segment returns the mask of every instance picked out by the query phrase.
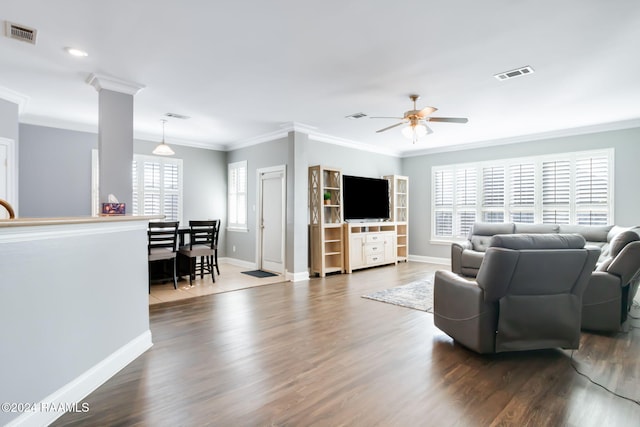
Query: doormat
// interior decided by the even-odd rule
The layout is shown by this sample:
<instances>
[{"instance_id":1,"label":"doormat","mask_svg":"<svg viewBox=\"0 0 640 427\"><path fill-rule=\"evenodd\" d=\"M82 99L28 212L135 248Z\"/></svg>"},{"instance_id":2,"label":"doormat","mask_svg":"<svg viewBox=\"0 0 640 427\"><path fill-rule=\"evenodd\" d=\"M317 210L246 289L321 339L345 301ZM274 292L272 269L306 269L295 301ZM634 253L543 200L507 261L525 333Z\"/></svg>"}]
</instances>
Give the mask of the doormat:
<instances>
[{"instance_id":1,"label":"doormat","mask_svg":"<svg viewBox=\"0 0 640 427\"><path fill-rule=\"evenodd\" d=\"M241 273L246 274L254 277L261 278L277 276L277 274L261 270L254 270L250 271L245 271Z\"/></svg>"}]
</instances>

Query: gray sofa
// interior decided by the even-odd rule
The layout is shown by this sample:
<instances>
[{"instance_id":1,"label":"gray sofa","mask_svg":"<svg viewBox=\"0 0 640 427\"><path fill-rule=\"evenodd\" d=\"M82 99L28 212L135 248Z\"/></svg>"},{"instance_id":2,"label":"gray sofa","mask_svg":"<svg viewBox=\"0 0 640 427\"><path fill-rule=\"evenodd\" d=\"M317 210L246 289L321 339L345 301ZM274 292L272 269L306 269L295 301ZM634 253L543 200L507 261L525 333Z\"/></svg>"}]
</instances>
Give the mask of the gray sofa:
<instances>
[{"instance_id":1,"label":"gray sofa","mask_svg":"<svg viewBox=\"0 0 640 427\"><path fill-rule=\"evenodd\" d=\"M475 223L472 228L466 241L452 244L451 251L451 259L452 271L457 274L476 278L491 237L498 234L579 234L585 238L587 246L594 246L601 249L601 254L583 297L582 328L597 331L617 331L626 319L640 282L640 227L559 225L555 224L530 224L508 223L501 224L485 223Z\"/></svg>"},{"instance_id":2,"label":"gray sofa","mask_svg":"<svg viewBox=\"0 0 640 427\"><path fill-rule=\"evenodd\" d=\"M570 349L578 348L580 339L580 320L582 296L600 253L600 248L585 247L585 238L575 234L545 234L505 235L495 235L489 241L482 264L475 280L447 271L436 271L434 283L434 324L461 344L479 353L487 353L560 347Z\"/></svg>"}]
</instances>

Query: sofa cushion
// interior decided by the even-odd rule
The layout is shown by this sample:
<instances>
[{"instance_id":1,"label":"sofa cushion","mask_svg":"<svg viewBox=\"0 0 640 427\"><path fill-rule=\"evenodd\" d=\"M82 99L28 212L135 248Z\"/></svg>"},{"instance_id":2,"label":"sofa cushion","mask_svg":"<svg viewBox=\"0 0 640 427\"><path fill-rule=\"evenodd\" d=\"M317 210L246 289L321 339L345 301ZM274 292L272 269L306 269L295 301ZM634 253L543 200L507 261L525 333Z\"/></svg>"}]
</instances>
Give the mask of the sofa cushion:
<instances>
[{"instance_id":1,"label":"sofa cushion","mask_svg":"<svg viewBox=\"0 0 640 427\"><path fill-rule=\"evenodd\" d=\"M469 238L475 251L483 252L487 249L491 236L498 234L512 234L514 230L514 223L474 223L474 224L470 231Z\"/></svg>"},{"instance_id":2,"label":"sofa cushion","mask_svg":"<svg viewBox=\"0 0 640 427\"><path fill-rule=\"evenodd\" d=\"M538 224L520 223L516 223L514 234L536 234L545 233L543 234L558 233L559 231L559 225L555 224Z\"/></svg>"},{"instance_id":3,"label":"sofa cushion","mask_svg":"<svg viewBox=\"0 0 640 427\"><path fill-rule=\"evenodd\" d=\"M613 227L612 225L602 226L567 225L562 223L559 227L559 233L568 234L579 234L584 237L590 246L593 242L597 246L601 247L603 243L607 242L609 232ZM597 245L598 241L602 244Z\"/></svg>"},{"instance_id":4,"label":"sofa cushion","mask_svg":"<svg viewBox=\"0 0 640 427\"><path fill-rule=\"evenodd\" d=\"M585 245L585 239L581 236L577 234L515 234L511 235L496 235L491 238L490 247L497 247L516 250L537 249L582 249Z\"/></svg>"}]
</instances>

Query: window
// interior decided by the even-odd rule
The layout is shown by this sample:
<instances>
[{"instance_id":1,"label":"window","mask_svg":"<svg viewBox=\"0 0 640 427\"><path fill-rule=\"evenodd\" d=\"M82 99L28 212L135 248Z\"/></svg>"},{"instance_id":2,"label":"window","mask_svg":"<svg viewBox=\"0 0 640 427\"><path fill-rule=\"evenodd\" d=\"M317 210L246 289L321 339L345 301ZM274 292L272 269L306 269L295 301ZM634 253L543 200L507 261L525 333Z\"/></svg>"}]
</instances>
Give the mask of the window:
<instances>
[{"instance_id":1,"label":"window","mask_svg":"<svg viewBox=\"0 0 640 427\"><path fill-rule=\"evenodd\" d=\"M241 162L230 163L228 167L228 225L229 229L243 230L247 229L247 161L239 161Z\"/></svg>"},{"instance_id":2,"label":"window","mask_svg":"<svg viewBox=\"0 0 640 427\"><path fill-rule=\"evenodd\" d=\"M182 160L165 158L153 156L134 155L132 170L133 193L132 198L132 215L164 215L166 221L181 221L182 215Z\"/></svg>"},{"instance_id":3,"label":"window","mask_svg":"<svg viewBox=\"0 0 640 427\"><path fill-rule=\"evenodd\" d=\"M183 191L182 176L182 160L178 159L141 155L134 155L132 166L132 203L127 208L127 212L136 215L165 215L165 221L182 221L182 195ZM92 197L93 213L95 216L99 212L98 171L98 150L92 150Z\"/></svg>"},{"instance_id":4,"label":"window","mask_svg":"<svg viewBox=\"0 0 640 427\"><path fill-rule=\"evenodd\" d=\"M466 236L475 221L500 223L504 222L602 225L611 223L613 219L613 205L612 201L613 187L613 149L599 151L581 152L469 164L462 164L434 167L432 171L432 239L447 241Z\"/></svg>"}]
</instances>

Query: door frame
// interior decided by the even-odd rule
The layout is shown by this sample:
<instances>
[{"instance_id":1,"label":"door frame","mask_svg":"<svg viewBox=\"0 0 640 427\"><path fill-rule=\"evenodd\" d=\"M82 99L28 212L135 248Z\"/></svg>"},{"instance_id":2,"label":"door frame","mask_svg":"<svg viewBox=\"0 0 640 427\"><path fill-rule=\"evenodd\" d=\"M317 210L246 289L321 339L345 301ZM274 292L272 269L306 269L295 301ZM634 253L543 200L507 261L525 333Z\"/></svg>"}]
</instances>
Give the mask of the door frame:
<instances>
[{"instance_id":1,"label":"door frame","mask_svg":"<svg viewBox=\"0 0 640 427\"><path fill-rule=\"evenodd\" d=\"M269 173L282 172L282 185L281 187L282 201L282 249L283 271L277 272L284 275L286 272L286 198L287 195L286 190L287 177L286 170L286 165L272 166L274 167L259 168L256 170L257 190L257 203L256 226L256 269L262 269L262 230L261 226L263 218L263 192L261 183L263 175Z\"/></svg>"},{"instance_id":2,"label":"door frame","mask_svg":"<svg viewBox=\"0 0 640 427\"><path fill-rule=\"evenodd\" d=\"M18 185L18 172L17 174L18 167L16 155L15 140L3 137L0 137L0 145L3 145L7 147L7 200L12 206L15 212L16 216L18 216L18 191L17 193Z\"/></svg>"}]
</instances>

